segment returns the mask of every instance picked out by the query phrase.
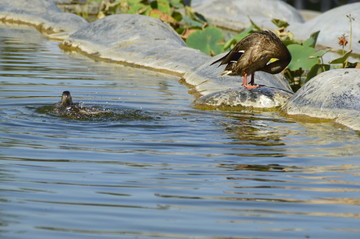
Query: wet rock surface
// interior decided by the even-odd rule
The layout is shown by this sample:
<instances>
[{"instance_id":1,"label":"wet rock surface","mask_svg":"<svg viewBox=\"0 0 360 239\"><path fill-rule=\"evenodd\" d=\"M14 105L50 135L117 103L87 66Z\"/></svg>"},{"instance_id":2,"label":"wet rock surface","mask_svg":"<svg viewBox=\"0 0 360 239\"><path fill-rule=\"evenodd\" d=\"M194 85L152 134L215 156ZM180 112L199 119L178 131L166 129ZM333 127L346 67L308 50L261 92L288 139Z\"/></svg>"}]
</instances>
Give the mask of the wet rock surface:
<instances>
[{"instance_id":1,"label":"wet rock surface","mask_svg":"<svg viewBox=\"0 0 360 239\"><path fill-rule=\"evenodd\" d=\"M54 33L65 32L73 32L87 25L87 21L80 17L74 14L61 12L57 7L53 1L43 0L0 0L0 21L14 23L20 23L34 26L44 33L50 34Z\"/></svg>"},{"instance_id":2,"label":"wet rock surface","mask_svg":"<svg viewBox=\"0 0 360 239\"><path fill-rule=\"evenodd\" d=\"M231 107L242 107L265 108L273 108L281 106L285 104L292 95L292 93L288 91L281 90L277 88L269 87L265 86L250 90L243 87L237 88L221 91L215 92L201 97L195 101L195 105L202 106L216 107L220 106Z\"/></svg>"},{"instance_id":3,"label":"wet rock surface","mask_svg":"<svg viewBox=\"0 0 360 239\"><path fill-rule=\"evenodd\" d=\"M118 15L109 16L94 22L72 34L69 38L62 43L62 47L79 49L87 54L101 58L119 62L131 64L180 75L193 70L204 61L211 58L200 51L188 47L174 30L168 25L157 19L140 15L122 14Z\"/></svg>"},{"instance_id":4,"label":"wet rock surface","mask_svg":"<svg viewBox=\"0 0 360 239\"><path fill-rule=\"evenodd\" d=\"M360 130L360 69L338 69L325 72L313 78L298 91L294 95L286 104L283 109L288 115L304 115L317 118L329 119L333 119L337 122L345 125L356 130Z\"/></svg>"}]
</instances>

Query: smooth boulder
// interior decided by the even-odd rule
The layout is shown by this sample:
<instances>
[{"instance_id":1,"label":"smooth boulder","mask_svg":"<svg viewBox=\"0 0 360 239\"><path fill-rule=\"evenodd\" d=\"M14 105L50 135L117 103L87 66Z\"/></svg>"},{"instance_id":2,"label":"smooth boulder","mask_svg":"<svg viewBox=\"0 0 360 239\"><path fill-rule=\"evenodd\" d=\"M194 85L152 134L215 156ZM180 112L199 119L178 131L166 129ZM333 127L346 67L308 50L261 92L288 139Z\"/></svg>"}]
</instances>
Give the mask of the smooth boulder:
<instances>
[{"instance_id":1,"label":"smooth boulder","mask_svg":"<svg viewBox=\"0 0 360 239\"><path fill-rule=\"evenodd\" d=\"M75 31L87 25L89 23L79 16L69 13L65 13L59 10L55 4L55 2L50 0L0 0L0 21L11 23L16 23L30 25L35 27L44 33L49 34L64 32L70 33Z\"/></svg>"},{"instance_id":2,"label":"smooth boulder","mask_svg":"<svg viewBox=\"0 0 360 239\"><path fill-rule=\"evenodd\" d=\"M304 115L317 118L330 119L356 130L360 130L360 69L338 69L325 72L314 77L301 88L294 95L286 104L283 108L284 112L290 115Z\"/></svg>"},{"instance_id":3,"label":"smooth boulder","mask_svg":"<svg viewBox=\"0 0 360 239\"><path fill-rule=\"evenodd\" d=\"M360 54L360 45L358 42L360 38L360 3L355 3L351 4L347 4L330 10L325 12L314 18L302 24L293 24L289 26L289 29L295 34L295 38L304 40L308 38L313 32L320 31L320 33L317 40L317 44L328 47L331 47L337 49L342 49L342 46L338 44L338 38L344 34L350 43L350 20L346 15L353 17L352 23L352 49L354 53ZM347 51L348 46L344 47Z\"/></svg>"},{"instance_id":4,"label":"smooth boulder","mask_svg":"<svg viewBox=\"0 0 360 239\"><path fill-rule=\"evenodd\" d=\"M167 24L157 19L148 16L127 14L120 14L106 17L94 22L72 34L68 39L64 40L61 44L62 48L77 49L87 54L98 58L111 60L117 62L131 64L169 73L181 75L194 70L211 56L206 55L198 50L187 47L179 35Z\"/></svg>"},{"instance_id":5,"label":"smooth boulder","mask_svg":"<svg viewBox=\"0 0 360 239\"><path fill-rule=\"evenodd\" d=\"M250 19L260 26L274 29L278 28L270 22L274 17L289 22L290 24L295 23L302 23L304 21L300 13L293 7L281 0L228 0L224 1L214 0L205 0L199 1L199 0L192 3L193 9L203 15L211 23L222 28L229 29L236 31L240 31L251 25Z\"/></svg>"}]
</instances>

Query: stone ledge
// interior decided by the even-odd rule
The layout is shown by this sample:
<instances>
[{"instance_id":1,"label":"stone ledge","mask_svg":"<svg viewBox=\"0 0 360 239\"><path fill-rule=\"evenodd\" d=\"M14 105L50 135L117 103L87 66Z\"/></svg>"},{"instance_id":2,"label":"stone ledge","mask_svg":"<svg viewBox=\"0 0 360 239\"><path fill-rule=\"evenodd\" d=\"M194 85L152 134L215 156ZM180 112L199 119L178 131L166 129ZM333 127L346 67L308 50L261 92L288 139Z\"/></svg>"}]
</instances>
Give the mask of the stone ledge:
<instances>
[{"instance_id":1,"label":"stone ledge","mask_svg":"<svg viewBox=\"0 0 360 239\"><path fill-rule=\"evenodd\" d=\"M28 25L33 26L42 32L49 35L54 33L67 32L68 34L75 31L89 24L84 19L76 15L68 13L61 12L56 6L54 2L45 0L0 0L0 21L8 23L13 23L24 24Z\"/></svg>"},{"instance_id":2,"label":"stone ledge","mask_svg":"<svg viewBox=\"0 0 360 239\"><path fill-rule=\"evenodd\" d=\"M360 130L360 69L337 69L322 73L313 78L297 91L291 99L284 105L283 110L287 115L304 115L316 118L330 119L356 130Z\"/></svg>"}]
</instances>

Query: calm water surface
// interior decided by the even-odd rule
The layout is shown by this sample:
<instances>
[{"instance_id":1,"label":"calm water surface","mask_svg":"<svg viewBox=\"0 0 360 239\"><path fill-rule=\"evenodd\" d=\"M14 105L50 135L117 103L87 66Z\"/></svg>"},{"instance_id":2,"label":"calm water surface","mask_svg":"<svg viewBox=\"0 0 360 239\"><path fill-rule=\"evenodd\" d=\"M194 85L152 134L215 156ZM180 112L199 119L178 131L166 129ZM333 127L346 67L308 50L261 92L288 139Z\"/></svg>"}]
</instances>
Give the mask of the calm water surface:
<instances>
[{"instance_id":1,"label":"calm water surface","mask_svg":"<svg viewBox=\"0 0 360 239\"><path fill-rule=\"evenodd\" d=\"M48 41L35 31L28 29L12 29L1 26L0 31L0 201L0 238L201 238L360 238L360 134L330 122L320 123L302 123L280 116L275 112L262 113L209 111L197 110L192 107L193 97L176 77L140 69L92 61L83 56L62 52L56 42ZM80 120L58 117L38 111L37 108L55 104L63 90L71 90L74 100L116 112L123 117Z\"/></svg>"}]
</instances>

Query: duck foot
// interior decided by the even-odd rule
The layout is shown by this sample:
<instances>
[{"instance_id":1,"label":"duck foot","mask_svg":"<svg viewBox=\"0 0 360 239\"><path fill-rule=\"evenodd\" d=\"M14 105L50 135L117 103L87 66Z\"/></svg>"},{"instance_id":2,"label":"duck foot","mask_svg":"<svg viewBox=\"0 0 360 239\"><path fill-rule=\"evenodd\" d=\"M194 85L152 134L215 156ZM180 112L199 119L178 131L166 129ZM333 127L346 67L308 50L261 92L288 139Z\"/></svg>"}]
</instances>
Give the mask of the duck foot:
<instances>
[{"instance_id":1,"label":"duck foot","mask_svg":"<svg viewBox=\"0 0 360 239\"><path fill-rule=\"evenodd\" d=\"M247 73L244 73L243 78L243 86L248 89L253 89L258 88L263 86L265 85L256 85L254 82L254 72L251 77L251 81L249 82L250 84L247 83Z\"/></svg>"},{"instance_id":2,"label":"duck foot","mask_svg":"<svg viewBox=\"0 0 360 239\"><path fill-rule=\"evenodd\" d=\"M261 87L263 85L249 85L245 84L247 85L242 85L246 88L249 89L253 89Z\"/></svg>"},{"instance_id":3,"label":"duck foot","mask_svg":"<svg viewBox=\"0 0 360 239\"><path fill-rule=\"evenodd\" d=\"M252 74L251 80L249 85L247 82L247 73L244 73L243 78L243 86L248 89L254 89L260 87L260 85L258 85L254 84L254 74Z\"/></svg>"}]
</instances>

